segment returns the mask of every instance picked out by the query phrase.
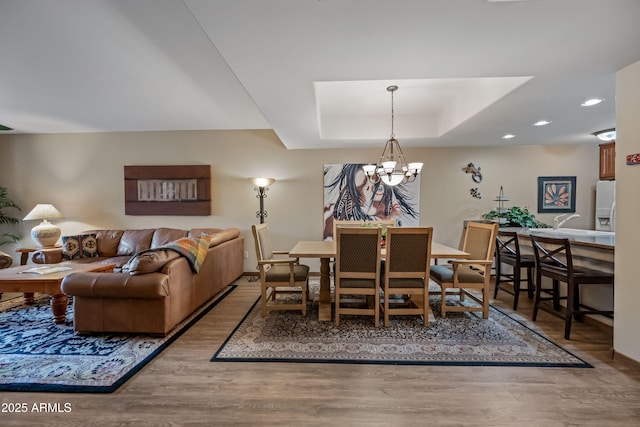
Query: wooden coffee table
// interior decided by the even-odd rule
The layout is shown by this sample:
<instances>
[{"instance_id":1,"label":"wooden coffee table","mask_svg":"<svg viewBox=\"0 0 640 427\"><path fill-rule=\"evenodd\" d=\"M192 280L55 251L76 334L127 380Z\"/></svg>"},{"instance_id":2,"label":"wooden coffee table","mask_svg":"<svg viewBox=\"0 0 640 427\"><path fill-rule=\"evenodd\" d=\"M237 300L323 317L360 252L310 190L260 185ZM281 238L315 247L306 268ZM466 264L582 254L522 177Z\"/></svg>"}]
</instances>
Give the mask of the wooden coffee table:
<instances>
[{"instance_id":1,"label":"wooden coffee table","mask_svg":"<svg viewBox=\"0 0 640 427\"><path fill-rule=\"evenodd\" d=\"M18 292L24 294L24 300L25 304L33 304L33 296L35 292L43 293L51 296L51 304L54 320L56 324L61 324L66 322L66 311L68 303L68 297L61 291L61 283L64 277L75 272L105 272L112 271L116 264L100 264L90 263L86 264L68 263L63 263L58 264L26 265L8 268L4 269L0 269L0 292ZM68 270L45 274L25 273L25 271L32 268L47 267L59 267L61 266L72 267Z\"/></svg>"}]
</instances>

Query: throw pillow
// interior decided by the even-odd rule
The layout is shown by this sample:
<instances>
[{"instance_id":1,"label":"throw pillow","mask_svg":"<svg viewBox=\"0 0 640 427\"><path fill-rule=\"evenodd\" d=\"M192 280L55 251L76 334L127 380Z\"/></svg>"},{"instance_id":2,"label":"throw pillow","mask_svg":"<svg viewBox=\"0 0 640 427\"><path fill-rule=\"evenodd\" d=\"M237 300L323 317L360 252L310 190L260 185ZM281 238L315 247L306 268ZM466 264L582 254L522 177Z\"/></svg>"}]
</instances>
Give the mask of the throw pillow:
<instances>
[{"instance_id":1,"label":"throw pillow","mask_svg":"<svg viewBox=\"0 0 640 427\"><path fill-rule=\"evenodd\" d=\"M97 241L96 234L82 234L84 235L66 236L62 236L62 256L63 260L70 260L74 259L96 257L98 256L97 247Z\"/></svg>"}]
</instances>

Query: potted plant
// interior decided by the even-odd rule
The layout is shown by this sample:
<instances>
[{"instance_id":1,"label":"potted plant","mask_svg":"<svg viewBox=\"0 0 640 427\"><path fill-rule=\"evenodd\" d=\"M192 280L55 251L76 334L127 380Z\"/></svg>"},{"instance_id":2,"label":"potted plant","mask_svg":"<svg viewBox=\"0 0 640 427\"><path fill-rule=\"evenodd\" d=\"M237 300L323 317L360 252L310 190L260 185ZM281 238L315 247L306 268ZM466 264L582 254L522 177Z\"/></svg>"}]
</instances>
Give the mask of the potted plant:
<instances>
[{"instance_id":1,"label":"potted plant","mask_svg":"<svg viewBox=\"0 0 640 427\"><path fill-rule=\"evenodd\" d=\"M500 221L500 226L507 227L545 228L551 227L549 225L538 220L535 217L527 208L511 207L503 212L499 212L496 210L492 210L482 216L484 218L490 220L495 220L497 223L499 219L504 219L507 221Z\"/></svg>"},{"instance_id":2,"label":"potted plant","mask_svg":"<svg viewBox=\"0 0 640 427\"><path fill-rule=\"evenodd\" d=\"M8 190L4 187L0 187L0 225L6 224L9 225L16 225L20 223L20 218L15 217L6 211L8 209L13 209L21 211L20 207L11 200L8 196ZM20 236L9 232L3 232L0 236L0 246L16 242L20 239Z\"/></svg>"}]
</instances>

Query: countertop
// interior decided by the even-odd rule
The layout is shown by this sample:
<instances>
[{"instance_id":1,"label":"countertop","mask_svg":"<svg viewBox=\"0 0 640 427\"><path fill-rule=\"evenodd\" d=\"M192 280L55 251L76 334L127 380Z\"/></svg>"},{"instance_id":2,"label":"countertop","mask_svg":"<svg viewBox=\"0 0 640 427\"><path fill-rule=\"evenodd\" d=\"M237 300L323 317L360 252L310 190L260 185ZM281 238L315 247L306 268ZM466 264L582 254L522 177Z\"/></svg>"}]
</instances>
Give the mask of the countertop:
<instances>
[{"instance_id":1,"label":"countertop","mask_svg":"<svg viewBox=\"0 0 640 427\"><path fill-rule=\"evenodd\" d=\"M560 238L568 238L572 244L597 248L615 250L615 232L597 232L593 234L580 234L581 232L585 232L587 230L576 230L575 234L572 234L572 229L566 229L562 228L557 231L551 228L545 229L532 229L516 227L503 227L499 230L510 231L514 231L523 236L527 237L532 234Z\"/></svg>"}]
</instances>

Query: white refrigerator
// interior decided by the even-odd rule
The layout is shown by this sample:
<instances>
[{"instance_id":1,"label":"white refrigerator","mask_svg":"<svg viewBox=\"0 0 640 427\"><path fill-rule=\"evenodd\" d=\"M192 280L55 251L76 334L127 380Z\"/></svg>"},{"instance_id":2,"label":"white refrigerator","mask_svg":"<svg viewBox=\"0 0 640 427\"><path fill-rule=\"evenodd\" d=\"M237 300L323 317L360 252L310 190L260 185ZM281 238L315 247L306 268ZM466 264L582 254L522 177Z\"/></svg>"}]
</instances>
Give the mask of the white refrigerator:
<instances>
[{"instance_id":1,"label":"white refrigerator","mask_svg":"<svg viewBox=\"0 0 640 427\"><path fill-rule=\"evenodd\" d=\"M615 232L615 202L616 204L615 180L611 181L598 181L596 187L595 223L595 230Z\"/></svg>"}]
</instances>

